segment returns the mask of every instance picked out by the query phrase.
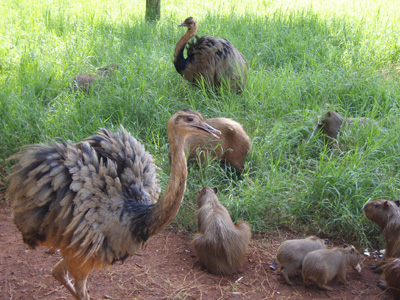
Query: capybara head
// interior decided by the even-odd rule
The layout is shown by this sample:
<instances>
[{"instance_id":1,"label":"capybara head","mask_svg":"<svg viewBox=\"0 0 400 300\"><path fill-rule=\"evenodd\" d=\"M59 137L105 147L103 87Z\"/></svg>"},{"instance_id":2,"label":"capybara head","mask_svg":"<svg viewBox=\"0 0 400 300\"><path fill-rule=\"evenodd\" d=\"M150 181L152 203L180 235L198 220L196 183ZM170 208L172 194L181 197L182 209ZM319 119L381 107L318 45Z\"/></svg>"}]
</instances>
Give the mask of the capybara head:
<instances>
[{"instance_id":1,"label":"capybara head","mask_svg":"<svg viewBox=\"0 0 400 300\"><path fill-rule=\"evenodd\" d=\"M340 131L340 129L343 123L344 118L337 112L335 111L328 111L327 114L326 118L318 123L318 129L323 131L324 134L329 137L333 139L337 139L337 137Z\"/></svg>"},{"instance_id":2,"label":"capybara head","mask_svg":"<svg viewBox=\"0 0 400 300\"><path fill-rule=\"evenodd\" d=\"M361 267L360 263L362 262L363 258L363 256L358 252L354 246L348 246L346 245L344 246L345 250L344 250L348 256L348 260L350 265L359 272L361 271Z\"/></svg>"},{"instance_id":3,"label":"capybara head","mask_svg":"<svg viewBox=\"0 0 400 300\"><path fill-rule=\"evenodd\" d=\"M305 238L312 241L322 241L320 242L324 241L323 242L324 245L328 245L328 241L327 239L323 240L319 239L318 237L314 236L309 236Z\"/></svg>"},{"instance_id":4,"label":"capybara head","mask_svg":"<svg viewBox=\"0 0 400 300\"><path fill-rule=\"evenodd\" d=\"M378 200L373 200L366 203L363 208L364 213L367 218L374 222L383 230L389 220L395 214L399 211L400 200L392 201L381 199Z\"/></svg>"},{"instance_id":5,"label":"capybara head","mask_svg":"<svg viewBox=\"0 0 400 300\"><path fill-rule=\"evenodd\" d=\"M218 203L218 199L216 195L218 192L218 191L217 187L212 188L208 187L202 187L197 193L196 201L199 209L201 207L207 202L213 202L217 201Z\"/></svg>"},{"instance_id":6,"label":"capybara head","mask_svg":"<svg viewBox=\"0 0 400 300\"><path fill-rule=\"evenodd\" d=\"M105 76L109 76L110 75L119 69L119 65L117 64L112 64L98 69L98 73L101 75Z\"/></svg>"}]
</instances>

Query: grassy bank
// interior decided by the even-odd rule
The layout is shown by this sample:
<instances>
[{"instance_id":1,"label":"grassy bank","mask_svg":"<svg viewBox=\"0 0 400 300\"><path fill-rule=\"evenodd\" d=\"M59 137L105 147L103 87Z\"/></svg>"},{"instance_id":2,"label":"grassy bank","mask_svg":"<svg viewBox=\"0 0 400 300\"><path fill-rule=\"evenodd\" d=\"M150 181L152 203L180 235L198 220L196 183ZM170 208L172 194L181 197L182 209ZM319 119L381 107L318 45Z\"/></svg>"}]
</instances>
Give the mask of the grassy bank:
<instances>
[{"instance_id":1,"label":"grassy bank","mask_svg":"<svg viewBox=\"0 0 400 300\"><path fill-rule=\"evenodd\" d=\"M184 1L162 1L162 18L158 24L144 23L144 1L59 1L23 0L1 4L0 32L2 41L0 48L0 164L7 170L8 166L4 160L21 146L58 137L75 141L93 133L100 127L117 128L121 123L154 155L160 170L161 186L166 187L169 171L166 122L173 113L182 108L193 108L208 118L220 116L232 118L241 123L252 139L252 148L243 174L239 178L231 168L214 163L200 169L190 167L186 196L176 222L185 228L196 229L194 193L203 186L218 186L220 200L229 210L234 219L247 219L255 231L272 231L281 226L364 243L377 241L379 234L375 226L363 218L362 207L367 200L381 198L398 199L400 186L400 120L399 98L400 18L397 13L397 1L330 1L329 5L322 1L252 1L244 4L239 1L205 1L188 4ZM244 54L250 66L249 80L246 89L238 95L225 91L217 95L188 84L175 71L172 61L173 50L184 30L175 26L190 15L199 21L199 36L207 34L227 38ZM328 110L336 110L346 117L368 117L376 120L376 125L339 137L339 148L329 149L314 131L318 118ZM96 72L96 68L118 62L121 72L87 94L76 93L71 90L71 78L79 74Z\"/></svg>"}]
</instances>

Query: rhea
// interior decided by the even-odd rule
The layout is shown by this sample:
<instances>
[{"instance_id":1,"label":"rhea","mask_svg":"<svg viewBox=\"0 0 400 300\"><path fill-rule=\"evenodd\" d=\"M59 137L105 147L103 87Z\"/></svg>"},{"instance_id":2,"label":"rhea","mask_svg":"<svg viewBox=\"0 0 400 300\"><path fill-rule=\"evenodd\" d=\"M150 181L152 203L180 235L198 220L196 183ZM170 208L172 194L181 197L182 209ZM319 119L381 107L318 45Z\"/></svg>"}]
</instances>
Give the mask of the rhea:
<instances>
[{"instance_id":1,"label":"rhea","mask_svg":"<svg viewBox=\"0 0 400 300\"><path fill-rule=\"evenodd\" d=\"M75 298L81 300L90 299L85 284L92 269L105 267L119 260L123 260L143 248L149 238L163 230L177 214L186 189L187 169L184 145L188 136L197 134L217 137L219 131L208 125L200 114L191 110L182 110L172 115L167 124L167 131L171 152L171 166L169 182L162 197L157 201L160 191L153 157L144 148L138 141L122 128L117 134L103 128L97 135L91 136L78 143L64 142L54 142L50 145L39 144L28 146L12 157L16 162L8 179L9 184L8 195L13 202L12 207L15 223L22 235L24 241L31 249L41 245L60 250L62 258L55 266L52 272L53 276L64 285ZM73 285L68 277L68 271L74 279Z\"/></svg>"},{"instance_id":2,"label":"rhea","mask_svg":"<svg viewBox=\"0 0 400 300\"><path fill-rule=\"evenodd\" d=\"M198 24L193 17L189 17L183 22L177 26L187 27L187 31L178 42L175 49L173 62L178 73L190 82L200 82L202 77L208 85L212 87L218 87L225 81L233 91L240 91L245 86L248 69L248 65L243 55L228 40L216 37L204 36L200 38L196 35L198 28ZM187 58L184 57L184 50L187 45ZM189 42L194 37L196 42Z\"/></svg>"}]
</instances>

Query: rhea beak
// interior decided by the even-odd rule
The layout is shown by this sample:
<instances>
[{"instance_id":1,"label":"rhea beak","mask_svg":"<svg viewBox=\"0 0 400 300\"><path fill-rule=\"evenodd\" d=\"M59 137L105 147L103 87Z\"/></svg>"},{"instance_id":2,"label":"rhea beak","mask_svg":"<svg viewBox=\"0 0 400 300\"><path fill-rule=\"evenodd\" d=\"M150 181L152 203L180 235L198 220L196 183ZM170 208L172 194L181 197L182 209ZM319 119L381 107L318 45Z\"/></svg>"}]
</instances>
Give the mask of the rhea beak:
<instances>
[{"instance_id":1,"label":"rhea beak","mask_svg":"<svg viewBox=\"0 0 400 300\"><path fill-rule=\"evenodd\" d=\"M195 126L193 127L197 127L196 128L206 132L219 140L221 132L218 130L214 128L208 124L204 122L202 125Z\"/></svg>"},{"instance_id":2,"label":"rhea beak","mask_svg":"<svg viewBox=\"0 0 400 300\"><path fill-rule=\"evenodd\" d=\"M206 123L205 124L207 128L209 133L214 137L218 139L221 137L219 136L221 133L221 132L213 127Z\"/></svg>"},{"instance_id":3,"label":"rhea beak","mask_svg":"<svg viewBox=\"0 0 400 300\"><path fill-rule=\"evenodd\" d=\"M179 27L188 27L189 25L185 23L181 23L181 24L176 25Z\"/></svg>"}]
</instances>

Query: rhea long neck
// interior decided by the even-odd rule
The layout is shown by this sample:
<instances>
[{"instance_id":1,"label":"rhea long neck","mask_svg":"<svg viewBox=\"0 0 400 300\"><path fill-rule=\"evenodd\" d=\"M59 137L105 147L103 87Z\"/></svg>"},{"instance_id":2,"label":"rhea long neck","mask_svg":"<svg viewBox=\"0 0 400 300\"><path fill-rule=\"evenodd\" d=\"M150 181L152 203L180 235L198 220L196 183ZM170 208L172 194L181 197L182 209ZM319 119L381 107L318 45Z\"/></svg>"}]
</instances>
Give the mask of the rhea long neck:
<instances>
[{"instance_id":1,"label":"rhea long neck","mask_svg":"<svg viewBox=\"0 0 400 300\"><path fill-rule=\"evenodd\" d=\"M162 231L172 220L177 214L183 198L186 189L187 171L187 164L184 147L186 137L171 134L169 137L171 158L170 165L171 163L170 175L168 185L161 199L154 205L154 209L152 211L152 231L150 235L156 234Z\"/></svg>"},{"instance_id":2,"label":"rhea long neck","mask_svg":"<svg viewBox=\"0 0 400 300\"><path fill-rule=\"evenodd\" d=\"M187 32L183 35L176 45L176 47L174 53L174 64L178 72L180 73L180 71L184 69L186 60L183 55L184 50L186 45L190 39L196 35L197 31L197 24L195 24L195 26L188 28Z\"/></svg>"}]
</instances>

